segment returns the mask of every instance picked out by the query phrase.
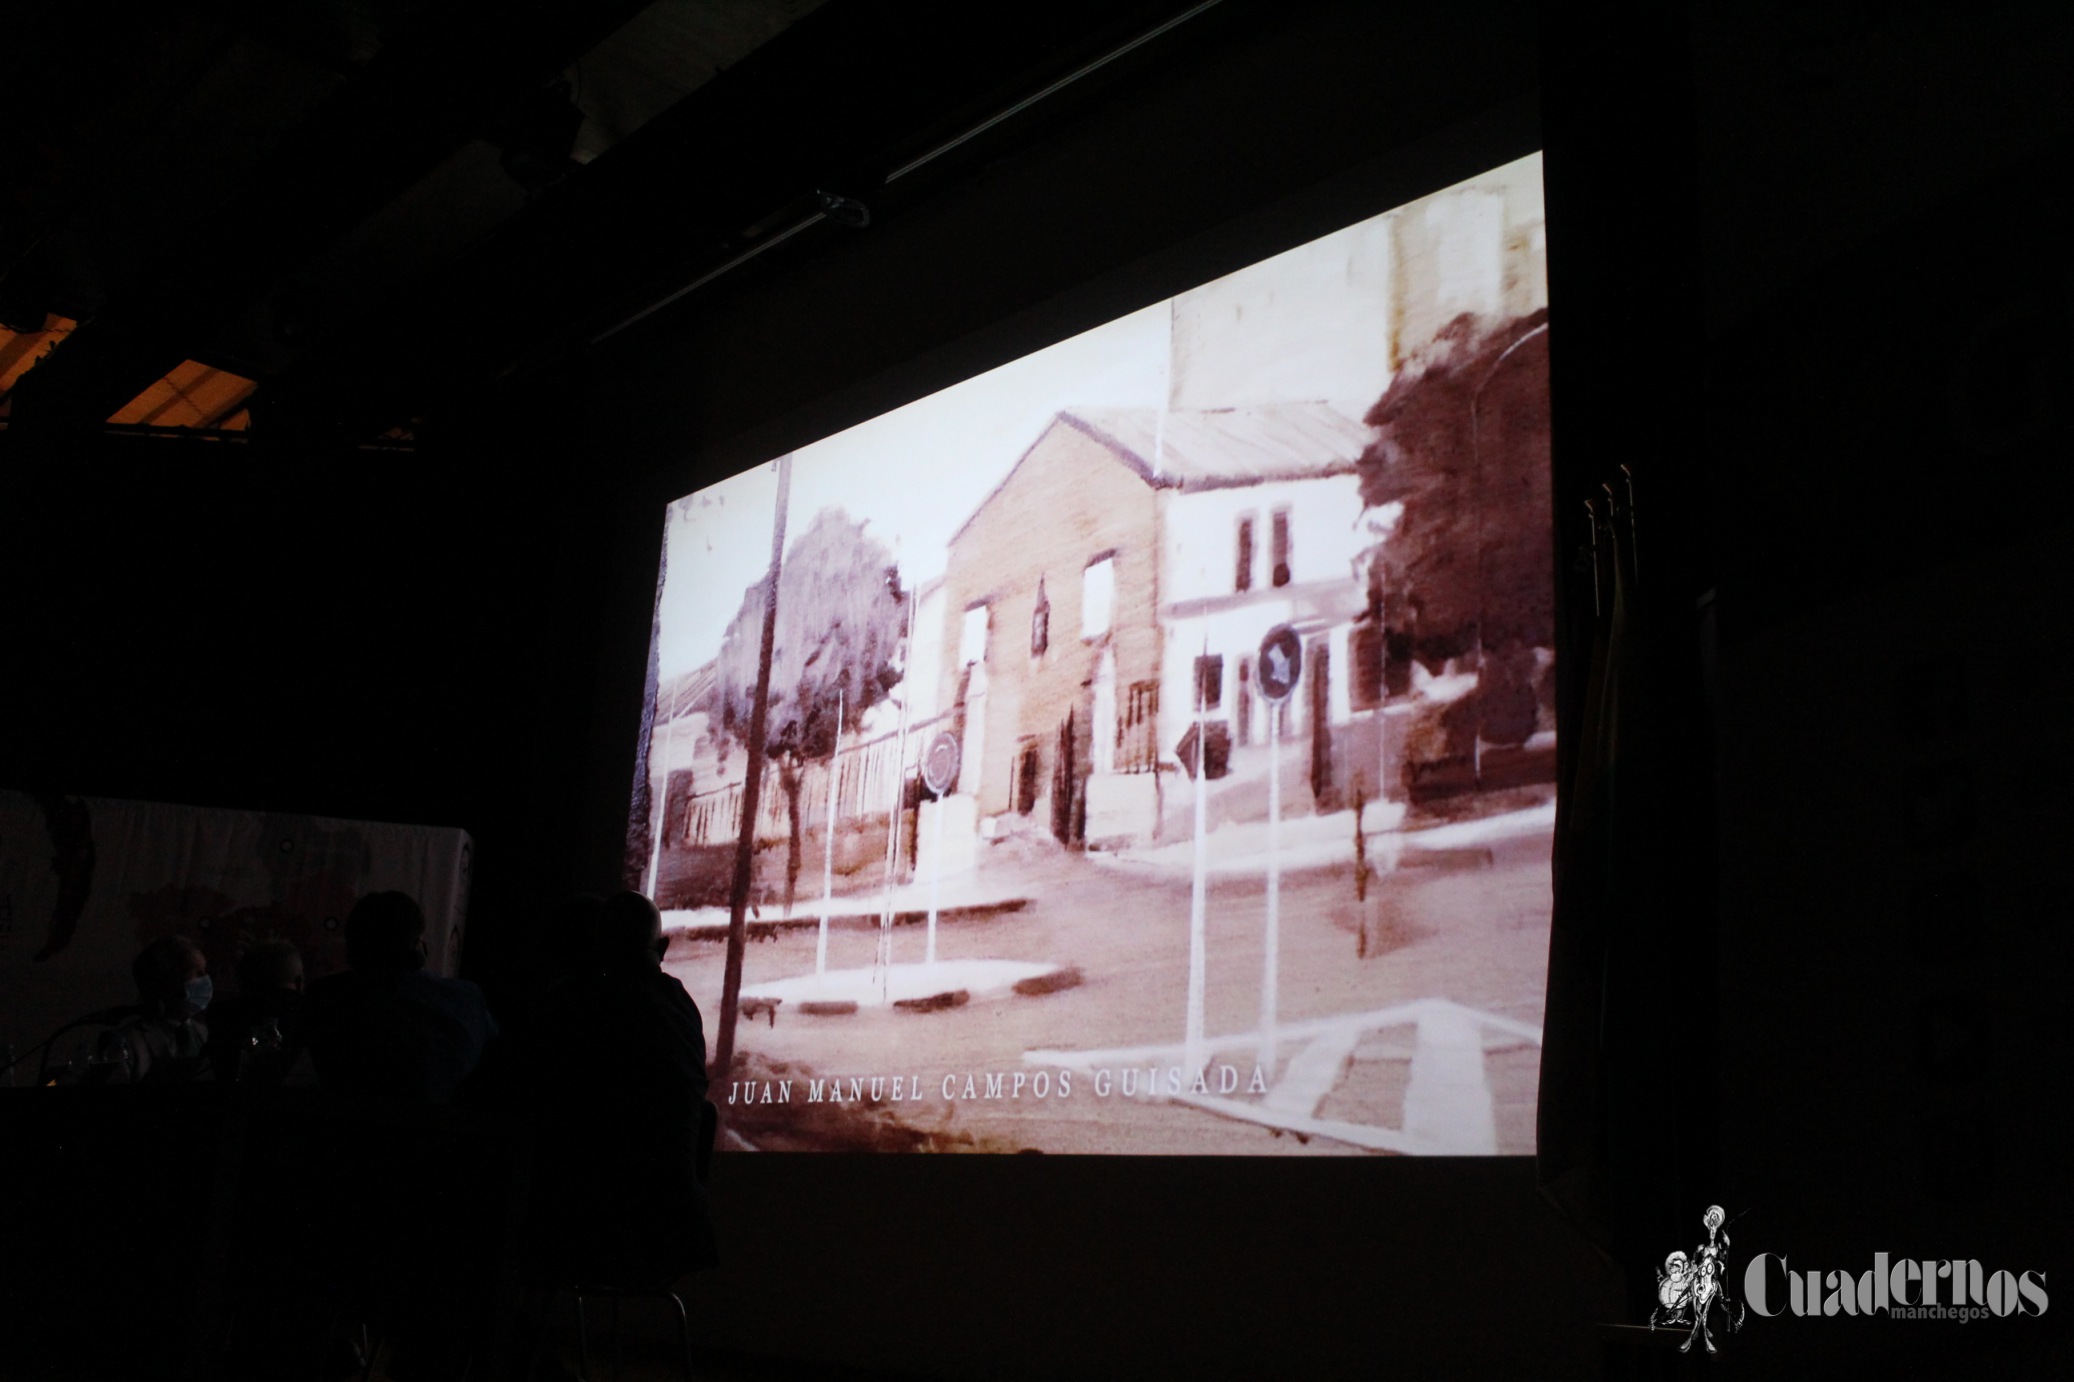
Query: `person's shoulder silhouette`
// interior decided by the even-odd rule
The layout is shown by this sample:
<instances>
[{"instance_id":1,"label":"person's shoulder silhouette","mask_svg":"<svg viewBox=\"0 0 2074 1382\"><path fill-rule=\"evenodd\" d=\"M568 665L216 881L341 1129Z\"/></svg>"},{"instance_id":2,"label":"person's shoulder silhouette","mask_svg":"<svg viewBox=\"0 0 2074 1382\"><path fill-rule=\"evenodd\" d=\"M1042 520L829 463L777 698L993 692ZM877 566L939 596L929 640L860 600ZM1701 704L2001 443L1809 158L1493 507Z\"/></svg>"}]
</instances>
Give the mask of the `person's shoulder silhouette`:
<instances>
[{"instance_id":1,"label":"person's shoulder silhouette","mask_svg":"<svg viewBox=\"0 0 2074 1382\"><path fill-rule=\"evenodd\" d=\"M707 1083L702 1023L695 1003L677 980L661 969L663 942L659 914L647 897L625 892L607 901L597 919L595 963L553 990L532 1027L511 1053L527 1067L509 1072L508 1089L522 1099L544 1170L543 1234L560 1256L613 1274L675 1272L711 1265L717 1258L701 1175L701 1133Z\"/></svg>"},{"instance_id":2,"label":"person's shoulder silhouette","mask_svg":"<svg viewBox=\"0 0 2074 1382\"><path fill-rule=\"evenodd\" d=\"M321 1084L339 1092L411 1103L445 1103L480 1059L497 1030L477 985L425 973L424 917L416 902L400 892L372 893L357 901L344 927L349 970L309 985L306 1030Z\"/></svg>"}]
</instances>

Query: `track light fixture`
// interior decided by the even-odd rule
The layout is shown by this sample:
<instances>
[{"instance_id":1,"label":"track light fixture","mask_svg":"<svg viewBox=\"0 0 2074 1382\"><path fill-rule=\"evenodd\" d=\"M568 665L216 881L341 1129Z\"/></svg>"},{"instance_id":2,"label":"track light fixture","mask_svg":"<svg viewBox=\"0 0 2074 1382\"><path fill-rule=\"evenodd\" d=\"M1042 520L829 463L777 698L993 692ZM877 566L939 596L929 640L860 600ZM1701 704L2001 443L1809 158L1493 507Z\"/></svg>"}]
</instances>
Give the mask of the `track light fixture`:
<instances>
[{"instance_id":1,"label":"track light fixture","mask_svg":"<svg viewBox=\"0 0 2074 1382\"><path fill-rule=\"evenodd\" d=\"M833 222L854 229L866 228L871 222L870 208L860 200L823 189L816 189L816 200L821 214Z\"/></svg>"}]
</instances>

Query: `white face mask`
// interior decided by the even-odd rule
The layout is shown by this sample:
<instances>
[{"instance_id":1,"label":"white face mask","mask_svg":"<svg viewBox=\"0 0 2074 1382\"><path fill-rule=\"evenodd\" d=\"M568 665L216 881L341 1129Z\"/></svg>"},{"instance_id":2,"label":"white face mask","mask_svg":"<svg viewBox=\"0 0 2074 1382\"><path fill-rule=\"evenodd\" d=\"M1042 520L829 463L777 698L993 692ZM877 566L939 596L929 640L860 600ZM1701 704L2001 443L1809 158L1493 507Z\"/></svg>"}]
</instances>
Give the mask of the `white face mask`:
<instances>
[{"instance_id":1,"label":"white face mask","mask_svg":"<svg viewBox=\"0 0 2074 1382\"><path fill-rule=\"evenodd\" d=\"M184 994L186 1004L191 1013L197 1014L207 1009L213 999L213 984L210 976L204 975L188 980L185 985Z\"/></svg>"}]
</instances>

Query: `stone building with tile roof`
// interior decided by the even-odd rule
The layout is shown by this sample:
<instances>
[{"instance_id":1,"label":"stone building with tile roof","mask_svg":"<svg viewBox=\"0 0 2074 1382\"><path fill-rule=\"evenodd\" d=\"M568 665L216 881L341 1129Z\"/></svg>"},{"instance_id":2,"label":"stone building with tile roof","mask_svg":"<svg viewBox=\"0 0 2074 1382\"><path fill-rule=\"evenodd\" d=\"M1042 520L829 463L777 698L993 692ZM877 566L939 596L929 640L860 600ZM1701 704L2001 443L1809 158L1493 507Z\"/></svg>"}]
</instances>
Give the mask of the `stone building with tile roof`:
<instances>
[{"instance_id":1,"label":"stone building with tile roof","mask_svg":"<svg viewBox=\"0 0 2074 1382\"><path fill-rule=\"evenodd\" d=\"M1296 766L1286 769L1285 805L1309 809L1300 787L1316 741L1329 756L1331 730L1352 714L1345 678L1348 628L1365 607L1359 561L1377 539L1364 517L1354 465L1369 437L1362 423L1323 403L1301 402L1215 410L1110 409L1061 411L951 540L945 582L943 684L954 696L965 755L957 792L972 796L984 832L1043 828L1065 843L1145 842L1159 831L1158 764L1174 764L1200 713L1212 775L1264 776L1268 709L1253 683L1250 660L1267 630L1287 622L1304 635L1316 671L1286 711L1281 737Z\"/></svg>"}]
</instances>

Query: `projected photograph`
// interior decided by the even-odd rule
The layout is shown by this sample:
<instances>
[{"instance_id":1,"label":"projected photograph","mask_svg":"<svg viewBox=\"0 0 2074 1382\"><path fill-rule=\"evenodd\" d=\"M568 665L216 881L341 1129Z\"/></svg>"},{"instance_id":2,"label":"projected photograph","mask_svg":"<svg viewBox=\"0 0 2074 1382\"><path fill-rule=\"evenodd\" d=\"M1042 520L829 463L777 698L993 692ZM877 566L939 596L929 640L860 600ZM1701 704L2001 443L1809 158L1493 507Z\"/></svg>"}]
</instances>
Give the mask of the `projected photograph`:
<instances>
[{"instance_id":1,"label":"projected photograph","mask_svg":"<svg viewBox=\"0 0 2074 1382\"><path fill-rule=\"evenodd\" d=\"M680 499L669 506L627 871L665 912L667 959L734 1060L710 1090L737 1149L1253 1155L1533 1153L1555 825L1553 520L1550 507L1547 312L1541 161L1537 154L1342 229L943 390Z\"/></svg>"}]
</instances>

